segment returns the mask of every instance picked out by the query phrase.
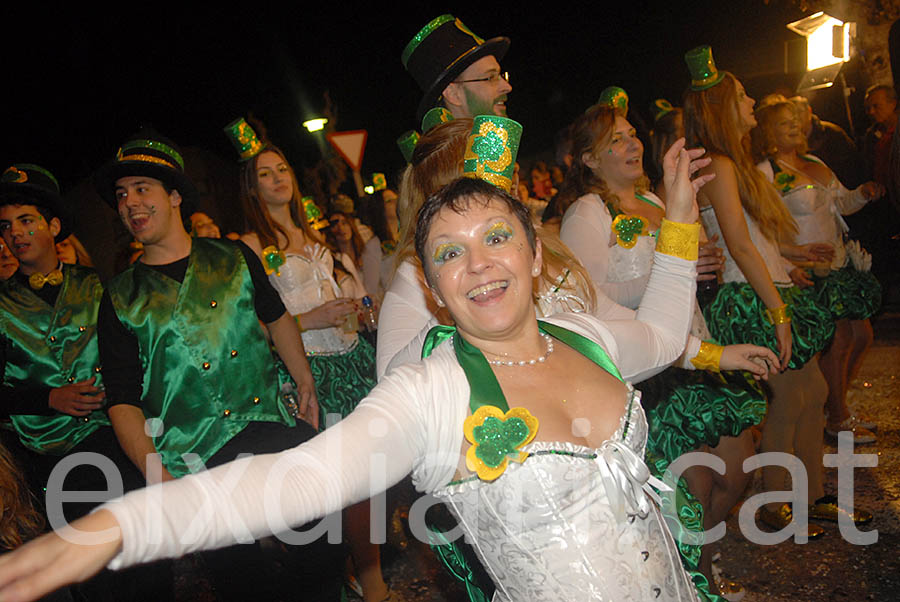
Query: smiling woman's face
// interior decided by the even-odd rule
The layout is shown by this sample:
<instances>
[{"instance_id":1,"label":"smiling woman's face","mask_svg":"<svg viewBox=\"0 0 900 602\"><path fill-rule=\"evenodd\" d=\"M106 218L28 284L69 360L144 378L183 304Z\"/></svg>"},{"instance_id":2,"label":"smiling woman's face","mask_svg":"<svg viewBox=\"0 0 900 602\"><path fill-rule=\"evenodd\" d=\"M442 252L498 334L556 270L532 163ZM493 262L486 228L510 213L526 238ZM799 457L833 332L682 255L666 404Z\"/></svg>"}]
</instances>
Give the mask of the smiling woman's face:
<instances>
[{"instance_id":1,"label":"smiling woman's face","mask_svg":"<svg viewBox=\"0 0 900 602\"><path fill-rule=\"evenodd\" d=\"M434 217L425 245L425 266L436 298L447 306L461 334L476 345L479 340L505 340L529 319L534 320L532 280L540 272L541 253L539 240L533 252L524 228L515 215L500 201L490 201L486 204L476 197L462 214L445 207Z\"/></svg>"}]
</instances>

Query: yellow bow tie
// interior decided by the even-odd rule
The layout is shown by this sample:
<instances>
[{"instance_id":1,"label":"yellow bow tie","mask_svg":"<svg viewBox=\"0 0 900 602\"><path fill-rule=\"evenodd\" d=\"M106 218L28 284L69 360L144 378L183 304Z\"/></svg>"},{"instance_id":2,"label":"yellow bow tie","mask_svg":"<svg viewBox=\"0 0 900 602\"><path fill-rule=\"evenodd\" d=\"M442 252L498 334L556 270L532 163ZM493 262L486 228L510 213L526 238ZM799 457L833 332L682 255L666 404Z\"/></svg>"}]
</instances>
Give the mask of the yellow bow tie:
<instances>
[{"instance_id":1,"label":"yellow bow tie","mask_svg":"<svg viewBox=\"0 0 900 602\"><path fill-rule=\"evenodd\" d=\"M48 283L54 286L60 285L63 281L63 275L60 269L54 269L46 275L36 272L29 276L29 285L34 290L40 290Z\"/></svg>"}]
</instances>

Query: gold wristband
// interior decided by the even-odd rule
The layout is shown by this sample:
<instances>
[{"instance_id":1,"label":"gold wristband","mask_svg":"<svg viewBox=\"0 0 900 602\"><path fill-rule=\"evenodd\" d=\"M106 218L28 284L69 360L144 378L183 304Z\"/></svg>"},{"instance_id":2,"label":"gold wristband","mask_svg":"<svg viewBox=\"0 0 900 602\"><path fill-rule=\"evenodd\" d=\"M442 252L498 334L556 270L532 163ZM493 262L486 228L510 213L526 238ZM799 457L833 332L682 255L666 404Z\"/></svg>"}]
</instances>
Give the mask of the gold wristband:
<instances>
[{"instance_id":1,"label":"gold wristband","mask_svg":"<svg viewBox=\"0 0 900 602\"><path fill-rule=\"evenodd\" d=\"M294 316L295 321L300 332L305 332L305 330L302 325L300 316L299 314Z\"/></svg>"},{"instance_id":2,"label":"gold wristband","mask_svg":"<svg viewBox=\"0 0 900 602\"><path fill-rule=\"evenodd\" d=\"M788 305L786 303L779 307L774 309L767 309L766 314L770 322L774 325L790 323L791 319Z\"/></svg>"},{"instance_id":3,"label":"gold wristband","mask_svg":"<svg viewBox=\"0 0 900 602\"><path fill-rule=\"evenodd\" d=\"M655 251L690 261L696 261L698 257L698 250L700 230L700 223L690 224L669 221L663 218L661 225Z\"/></svg>"},{"instance_id":4,"label":"gold wristband","mask_svg":"<svg viewBox=\"0 0 900 602\"><path fill-rule=\"evenodd\" d=\"M715 372L719 372L720 361L725 347L704 341L702 341L697 355L690 360L693 366L698 370L710 370Z\"/></svg>"}]
</instances>

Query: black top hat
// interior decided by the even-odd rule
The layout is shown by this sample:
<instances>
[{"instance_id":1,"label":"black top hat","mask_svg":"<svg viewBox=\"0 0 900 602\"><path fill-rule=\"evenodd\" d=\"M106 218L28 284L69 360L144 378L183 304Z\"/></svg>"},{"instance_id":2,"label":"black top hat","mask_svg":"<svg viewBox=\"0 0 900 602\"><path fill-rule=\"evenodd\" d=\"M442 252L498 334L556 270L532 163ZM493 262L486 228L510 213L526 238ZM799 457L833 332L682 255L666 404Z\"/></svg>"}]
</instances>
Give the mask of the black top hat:
<instances>
[{"instance_id":1,"label":"black top hat","mask_svg":"<svg viewBox=\"0 0 900 602\"><path fill-rule=\"evenodd\" d=\"M510 44L510 39L506 37L496 37L486 41L476 35L450 14L445 14L434 19L419 31L407 45L400 58L404 66L425 93L417 109L417 120L421 121L426 111L437 104L444 89L470 65L485 56L492 55L499 61L505 56Z\"/></svg>"},{"instance_id":2,"label":"black top hat","mask_svg":"<svg viewBox=\"0 0 900 602\"><path fill-rule=\"evenodd\" d=\"M55 241L61 241L71 234L69 223L71 217L66 204L61 196L58 182L51 172L37 165L21 163L12 165L5 170L0 177L0 205L11 204L31 204L48 209L60 222L60 232L55 236Z\"/></svg>"},{"instance_id":3,"label":"black top hat","mask_svg":"<svg viewBox=\"0 0 900 602\"><path fill-rule=\"evenodd\" d=\"M115 159L102 167L96 172L93 180L95 188L100 195L112 208L116 209L118 205L115 194L115 184L118 179L129 176L147 176L158 180L178 191L182 198L181 212L183 216L190 215L195 210L198 198L197 190L184 171L184 161L177 145L169 139L148 128L144 128L123 143L117 152Z\"/></svg>"}]
</instances>

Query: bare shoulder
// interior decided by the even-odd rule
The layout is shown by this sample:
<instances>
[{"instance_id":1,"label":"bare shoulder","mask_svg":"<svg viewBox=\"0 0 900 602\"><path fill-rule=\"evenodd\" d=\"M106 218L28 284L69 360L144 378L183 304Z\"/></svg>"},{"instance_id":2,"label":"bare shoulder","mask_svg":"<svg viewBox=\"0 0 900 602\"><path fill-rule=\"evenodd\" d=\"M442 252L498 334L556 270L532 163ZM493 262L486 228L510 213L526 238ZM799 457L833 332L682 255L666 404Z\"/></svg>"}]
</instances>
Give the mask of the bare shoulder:
<instances>
[{"instance_id":1,"label":"bare shoulder","mask_svg":"<svg viewBox=\"0 0 900 602\"><path fill-rule=\"evenodd\" d=\"M262 256L262 248L259 239L258 235L254 232L250 232L244 234L240 236L240 240L249 247L250 247L257 256Z\"/></svg>"}]
</instances>

